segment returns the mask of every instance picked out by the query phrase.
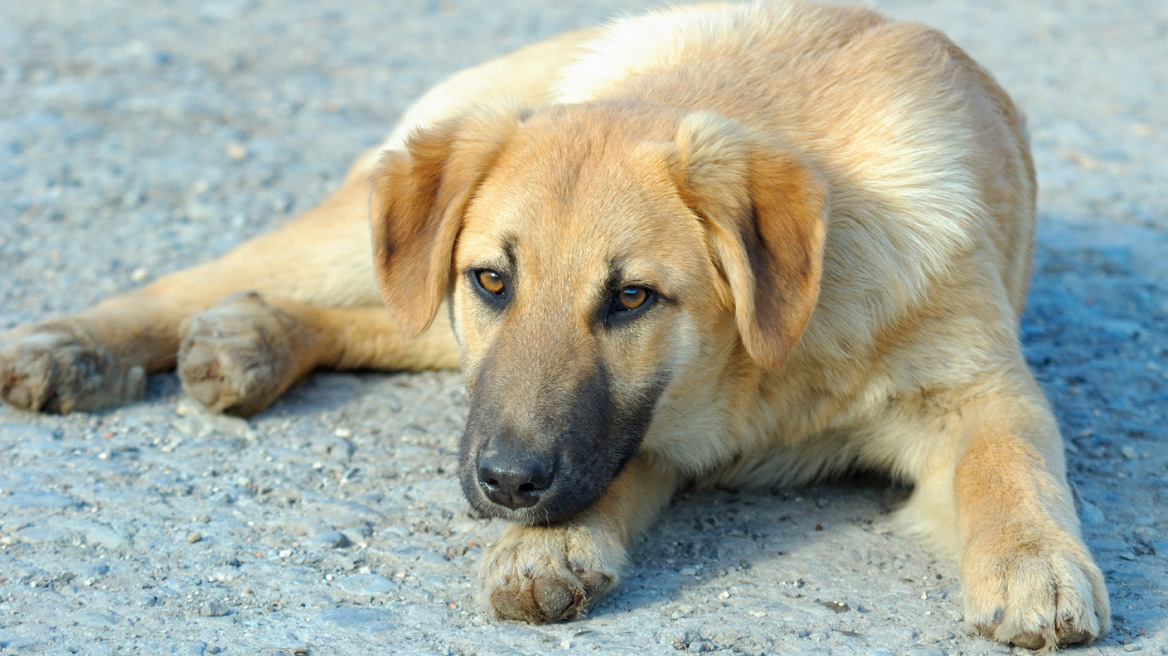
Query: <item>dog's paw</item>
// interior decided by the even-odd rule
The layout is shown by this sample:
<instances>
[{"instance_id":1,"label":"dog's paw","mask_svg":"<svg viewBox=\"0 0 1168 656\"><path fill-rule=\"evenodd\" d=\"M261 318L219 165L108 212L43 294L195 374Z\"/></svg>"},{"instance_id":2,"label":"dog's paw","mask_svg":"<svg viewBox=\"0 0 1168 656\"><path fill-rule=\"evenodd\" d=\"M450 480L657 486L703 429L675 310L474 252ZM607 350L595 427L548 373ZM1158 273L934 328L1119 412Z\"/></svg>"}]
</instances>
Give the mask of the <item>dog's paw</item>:
<instances>
[{"instance_id":1,"label":"dog's paw","mask_svg":"<svg viewBox=\"0 0 1168 656\"><path fill-rule=\"evenodd\" d=\"M1028 531L1028 536L980 540L965 553L962 564L966 619L984 636L1000 642L1048 652L1072 644L1090 641L1110 629L1109 601L1102 574L1081 542L1071 535L1037 535Z\"/></svg>"},{"instance_id":2,"label":"dog's paw","mask_svg":"<svg viewBox=\"0 0 1168 656\"><path fill-rule=\"evenodd\" d=\"M139 398L144 394L146 376L143 367L123 364L74 320L64 319L18 328L0 337L0 398L14 406L25 410L65 413L97 409L122 404Z\"/></svg>"},{"instance_id":3,"label":"dog's paw","mask_svg":"<svg viewBox=\"0 0 1168 656\"><path fill-rule=\"evenodd\" d=\"M215 306L192 317L179 349L177 369L185 392L211 411L247 416L265 409L302 374L302 350L311 350L312 337L302 325L285 311L264 301L256 292L241 292L228 297Z\"/></svg>"},{"instance_id":4,"label":"dog's paw","mask_svg":"<svg viewBox=\"0 0 1168 656\"><path fill-rule=\"evenodd\" d=\"M506 529L498 542L486 549L480 566L479 579L479 605L499 617L533 623L544 623L570 619L580 616L592 603L615 585L626 563L627 552L618 539L607 531L578 526L534 527L511 525Z\"/></svg>"}]
</instances>

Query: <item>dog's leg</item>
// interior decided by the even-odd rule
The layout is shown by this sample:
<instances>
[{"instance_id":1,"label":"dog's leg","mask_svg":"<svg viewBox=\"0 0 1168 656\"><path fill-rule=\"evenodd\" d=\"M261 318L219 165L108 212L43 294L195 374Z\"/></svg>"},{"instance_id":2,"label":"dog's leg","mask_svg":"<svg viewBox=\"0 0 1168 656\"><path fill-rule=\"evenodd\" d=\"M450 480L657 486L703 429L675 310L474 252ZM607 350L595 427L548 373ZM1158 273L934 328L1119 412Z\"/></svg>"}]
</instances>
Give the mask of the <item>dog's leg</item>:
<instances>
[{"instance_id":1,"label":"dog's leg","mask_svg":"<svg viewBox=\"0 0 1168 656\"><path fill-rule=\"evenodd\" d=\"M110 299L76 315L24 326L0 336L0 398L22 409L67 412L100 408L127 402L142 395L146 373L172 369L189 319L230 294L251 289L268 296L315 306L381 306L382 302L373 277L367 222L368 170L351 172L348 182L325 202L273 233L251 240L218 260L166 276L143 289Z\"/></svg>"},{"instance_id":2,"label":"dog's leg","mask_svg":"<svg viewBox=\"0 0 1168 656\"><path fill-rule=\"evenodd\" d=\"M632 544L655 520L678 486L680 477L650 465L642 455L631 461L594 506L566 522L550 526L525 526L514 524L507 527L498 541L486 549L480 565L479 578L479 604L486 610L504 618L540 623L569 619L579 616L596 600L615 585L625 569Z\"/></svg>"},{"instance_id":3,"label":"dog's leg","mask_svg":"<svg viewBox=\"0 0 1168 656\"><path fill-rule=\"evenodd\" d=\"M1058 646L1088 641L1110 629L1109 601L1103 577L1083 542L1065 471L1064 457L1056 423L1039 388L1021 362L1011 372L1009 381L978 392L977 401L962 408L953 441L954 451L920 480L907 510L933 537L955 538L963 584L966 619L985 637L1034 649L1054 650Z\"/></svg>"},{"instance_id":4,"label":"dog's leg","mask_svg":"<svg viewBox=\"0 0 1168 656\"><path fill-rule=\"evenodd\" d=\"M348 370L361 368L406 370L458 367L458 347L446 322L438 320L426 333L412 340L403 340L385 307L321 308L263 297L253 291L234 294L191 319L178 353L178 371L185 391L209 409L244 416L261 411L298 380L316 367Z\"/></svg>"},{"instance_id":5,"label":"dog's leg","mask_svg":"<svg viewBox=\"0 0 1168 656\"><path fill-rule=\"evenodd\" d=\"M1087 641L1108 630L1110 622L1109 602L1103 577L1082 541L1072 495L1065 478L1062 448L1055 422L1036 388L1024 401L1005 401L982 416L984 423L971 434L956 467L955 486L958 519L962 541L961 566L967 619L985 636L1037 650Z\"/></svg>"}]
</instances>

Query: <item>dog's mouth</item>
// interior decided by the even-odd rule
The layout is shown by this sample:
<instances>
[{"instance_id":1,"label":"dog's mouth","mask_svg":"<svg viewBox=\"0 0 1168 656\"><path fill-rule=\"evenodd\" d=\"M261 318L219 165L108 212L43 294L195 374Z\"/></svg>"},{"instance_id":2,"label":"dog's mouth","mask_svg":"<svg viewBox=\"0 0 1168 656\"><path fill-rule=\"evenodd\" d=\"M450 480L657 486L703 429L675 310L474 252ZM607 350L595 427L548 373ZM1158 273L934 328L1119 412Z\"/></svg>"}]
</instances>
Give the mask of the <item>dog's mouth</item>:
<instances>
[{"instance_id":1,"label":"dog's mouth","mask_svg":"<svg viewBox=\"0 0 1168 656\"><path fill-rule=\"evenodd\" d=\"M619 440L588 439L570 431L559 439L548 440L554 444L569 445L564 448L544 450L499 438L483 439L482 434L468 428L464 436L460 469L460 482L465 496L472 506L485 516L500 518L528 525L549 525L564 521L586 510L599 500L630 459L637 453L641 439L640 432L622 435ZM608 451L598 445L606 442L618 448Z\"/></svg>"},{"instance_id":2,"label":"dog's mouth","mask_svg":"<svg viewBox=\"0 0 1168 656\"><path fill-rule=\"evenodd\" d=\"M559 523L584 511L599 501L630 460L639 452L642 440L649 425L659 390L635 408L610 402L606 392L600 403L597 395L572 395L573 402L544 405L557 409L553 416L523 417L524 430L495 404L486 402L485 395L473 393L470 413L460 450L459 482L467 499L482 515L502 518L530 525Z\"/></svg>"}]
</instances>

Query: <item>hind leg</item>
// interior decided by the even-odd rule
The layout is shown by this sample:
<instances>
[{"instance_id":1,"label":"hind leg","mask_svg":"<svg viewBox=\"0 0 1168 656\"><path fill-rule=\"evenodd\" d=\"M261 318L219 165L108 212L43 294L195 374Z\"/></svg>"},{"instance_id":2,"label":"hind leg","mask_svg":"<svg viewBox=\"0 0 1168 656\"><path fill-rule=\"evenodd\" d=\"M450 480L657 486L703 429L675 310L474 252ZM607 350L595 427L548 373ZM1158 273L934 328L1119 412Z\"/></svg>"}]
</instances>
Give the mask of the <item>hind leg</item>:
<instances>
[{"instance_id":1,"label":"hind leg","mask_svg":"<svg viewBox=\"0 0 1168 656\"><path fill-rule=\"evenodd\" d=\"M360 368L410 370L458 367L458 348L450 328L441 321L415 340L402 340L388 312L384 307L320 308L292 302L265 299L253 291L234 294L192 318L178 352L178 371L185 392L211 410L246 416L262 411L295 382L317 367L347 370Z\"/></svg>"},{"instance_id":2,"label":"hind leg","mask_svg":"<svg viewBox=\"0 0 1168 656\"><path fill-rule=\"evenodd\" d=\"M394 369L457 368L457 346L443 321L418 340L403 341L384 306L374 281L366 216L367 183L360 178L351 182L320 206L275 232L248 242L219 260L173 274L137 292L110 299L75 316L22 327L0 338L0 397L14 406L30 410L65 412L95 409L125 403L142 395L146 374L177 367L186 390L209 409L246 415L261 411L294 382L316 367Z\"/></svg>"},{"instance_id":3,"label":"hind leg","mask_svg":"<svg viewBox=\"0 0 1168 656\"><path fill-rule=\"evenodd\" d=\"M25 410L64 412L89 410L125 403L142 395L145 374L174 368L182 339L192 317L233 293L251 288L271 297L317 306L380 306L382 302L374 282L366 215L368 185L362 175L353 178L325 202L273 233L251 240L218 260L166 276L141 290L111 298L76 315L20 327L0 336L0 399Z\"/></svg>"}]
</instances>

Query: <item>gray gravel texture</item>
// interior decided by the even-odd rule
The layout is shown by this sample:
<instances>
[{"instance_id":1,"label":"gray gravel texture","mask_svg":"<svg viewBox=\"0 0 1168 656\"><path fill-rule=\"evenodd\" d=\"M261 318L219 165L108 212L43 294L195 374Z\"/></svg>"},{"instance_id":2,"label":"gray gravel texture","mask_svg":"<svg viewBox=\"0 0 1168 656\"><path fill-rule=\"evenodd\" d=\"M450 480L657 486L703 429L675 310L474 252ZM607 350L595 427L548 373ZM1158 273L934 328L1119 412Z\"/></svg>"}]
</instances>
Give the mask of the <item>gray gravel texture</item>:
<instances>
[{"instance_id":1,"label":"gray gravel texture","mask_svg":"<svg viewBox=\"0 0 1168 656\"><path fill-rule=\"evenodd\" d=\"M173 374L152 378L144 401L122 409L62 417L0 411L0 654L630 654L688 652L909 655L1009 653L1010 649L971 637L962 617L955 567L885 527L904 491L867 479L762 495L696 494L680 496L643 546L624 585L581 621L542 627L488 621L471 604L477 558L502 526L471 516L453 478L454 455L467 404L457 374L384 375L319 373L252 421L205 415L183 398ZM197 3L137 3L126 0L0 0L0 328L77 310L173 270L213 257L318 201L338 182L349 160L379 141L414 97L450 72L560 31L597 23L638 1L427 2L226 0ZM1067 442L1070 475L1082 495L1085 536L1108 580L1115 614L1115 630L1080 653L1168 653L1168 196L1168 111L1168 5L1161 0L970 1L880 0L888 14L938 25L994 72L1028 114L1042 187L1036 274L1023 332L1028 358L1056 408Z\"/></svg>"}]
</instances>

